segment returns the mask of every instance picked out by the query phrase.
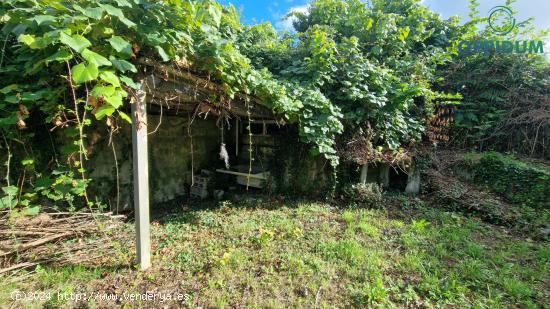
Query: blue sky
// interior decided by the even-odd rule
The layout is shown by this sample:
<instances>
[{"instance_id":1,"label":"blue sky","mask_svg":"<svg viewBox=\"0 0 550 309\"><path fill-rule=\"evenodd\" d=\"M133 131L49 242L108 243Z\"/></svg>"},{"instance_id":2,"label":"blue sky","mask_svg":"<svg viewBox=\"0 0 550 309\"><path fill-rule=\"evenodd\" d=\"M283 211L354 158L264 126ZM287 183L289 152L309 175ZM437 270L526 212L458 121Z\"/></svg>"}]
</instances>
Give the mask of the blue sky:
<instances>
[{"instance_id":1,"label":"blue sky","mask_svg":"<svg viewBox=\"0 0 550 309\"><path fill-rule=\"evenodd\" d=\"M291 10L307 10L307 0L273 0L269 1L263 0L217 0L223 4L231 3L240 10L242 14L241 19L244 23L249 24L267 21L271 22L279 29L287 29L291 26L291 22L280 20ZM518 11L516 18L520 21L531 17L535 17L535 23L538 28L550 28L550 0L518 0L513 6ZM458 15L466 18L468 14L468 0L424 0L423 3L446 18L454 15ZM493 7L497 5L503 5L506 0L480 0L481 4L480 9L481 14L488 12Z\"/></svg>"}]
</instances>

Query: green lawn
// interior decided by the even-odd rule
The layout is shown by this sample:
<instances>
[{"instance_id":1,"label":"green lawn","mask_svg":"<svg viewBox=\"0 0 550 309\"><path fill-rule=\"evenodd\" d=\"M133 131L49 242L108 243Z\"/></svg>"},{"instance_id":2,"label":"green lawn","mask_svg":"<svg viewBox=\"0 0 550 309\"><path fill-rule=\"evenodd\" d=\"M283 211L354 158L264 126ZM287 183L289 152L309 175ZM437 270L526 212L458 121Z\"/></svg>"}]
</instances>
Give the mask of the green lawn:
<instances>
[{"instance_id":1,"label":"green lawn","mask_svg":"<svg viewBox=\"0 0 550 309\"><path fill-rule=\"evenodd\" d=\"M126 266L132 258L132 244L121 244L115 264L101 268L72 267L58 268L41 267L35 276L16 283L4 282L1 290L47 291L116 293L175 292L187 294L185 303L193 307L338 307L350 306L413 307L434 307L438 306L495 308L510 307L546 307L550 296L550 248L547 242L535 241L473 218L424 206L420 201L403 197L391 199L383 210L361 209L348 209L315 202L284 202L258 198L235 202L206 203L197 208L186 208L157 217L153 225L154 268L144 274ZM161 302L111 302L98 300L89 303L90 307L126 304L130 306L157 308ZM45 303L51 307L74 306L75 302L54 299ZM9 296L3 295L1 307L10 304ZM132 224L127 224L127 234L132 231Z\"/></svg>"}]
</instances>

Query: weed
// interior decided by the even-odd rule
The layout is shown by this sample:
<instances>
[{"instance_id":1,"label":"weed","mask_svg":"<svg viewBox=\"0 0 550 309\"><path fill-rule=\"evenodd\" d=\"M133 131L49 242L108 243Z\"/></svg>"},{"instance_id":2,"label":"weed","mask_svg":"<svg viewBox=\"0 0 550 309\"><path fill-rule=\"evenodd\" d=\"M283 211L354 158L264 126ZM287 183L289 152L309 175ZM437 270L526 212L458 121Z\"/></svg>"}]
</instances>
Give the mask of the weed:
<instances>
[{"instance_id":1,"label":"weed","mask_svg":"<svg viewBox=\"0 0 550 309\"><path fill-rule=\"evenodd\" d=\"M389 295L388 290L384 286L383 280L380 278L378 278L372 282L368 282L364 283L360 289L351 288L351 292L356 303L356 305L361 306L369 305L382 304L387 303Z\"/></svg>"},{"instance_id":2,"label":"weed","mask_svg":"<svg viewBox=\"0 0 550 309\"><path fill-rule=\"evenodd\" d=\"M360 232L369 237L373 239L379 239L380 237L380 233L379 229L374 226L369 224L365 222L360 222L357 226L357 228Z\"/></svg>"},{"instance_id":3,"label":"weed","mask_svg":"<svg viewBox=\"0 0 550 309\"><path fill-rule=\"evenodd\" d=\"M506 277L502 278L503 286L507 293L512 297L518 300L529 298L534 294L533 290L525 283L515 278Z\"/></svg>"},{"instance_id":4,"label":"weed","mask_svg":"<svg viewBox=\"0 0 550 309\"><path fill-rule=\"evenodd\" d=\"M402 210L395 214L381 209L347 209L343 211L326 204L305 202L269 208L240 207L252 203L236 204L223 208L202 208L162 219L153 229L154 267L148 274L127 269L114 273L106 268L64 267L38 267L32 280L15 283L0 281L0 291L18 289L49 291L104 291L105 287L115 286L118 291L178 290L191 294L185 306L222 308L237 306L257 308L282 307L310 307L315 300L319 289L319 307L482 307L494 308L511 307L544 307L548 293L546 282L550 258L548 242L516 238L502 230L459 214L418 205L413 212ZM35 307L78 307L79 303L40 303ZM115 304L97 302L85 306L112 307L144 305L135 303ZM122 247L120 255L133 261L133 251ZM0 293L0 307L4 307L6 296ZM168 307L181 307L179 302Z\"/></svg>"}]
</instances>

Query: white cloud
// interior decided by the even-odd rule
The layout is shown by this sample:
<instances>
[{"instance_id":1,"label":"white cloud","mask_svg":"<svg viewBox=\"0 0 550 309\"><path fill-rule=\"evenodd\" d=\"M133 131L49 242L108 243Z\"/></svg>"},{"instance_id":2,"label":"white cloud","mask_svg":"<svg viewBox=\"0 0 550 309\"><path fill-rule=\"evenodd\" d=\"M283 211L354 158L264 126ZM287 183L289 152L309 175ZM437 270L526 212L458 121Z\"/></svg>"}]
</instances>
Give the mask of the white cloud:
<instances>
[{"instance_id":1,"label":"white cloud","mask_svg":"<svg viewBox=\"0 0 550 309\"><path fill-rule=\"evenodd\" d=\"M304 5L302 6L298 6L290 8L289 11L282 16L274 16L274 18L279 20L275 23L275 29L280 30L292 31L294 30L293 23L296 19L297 18L293 16L288 18L285 18L286 15L292 12L296 12L307 13L309 9L308 5Z\"/></svg>"}]
</instances>

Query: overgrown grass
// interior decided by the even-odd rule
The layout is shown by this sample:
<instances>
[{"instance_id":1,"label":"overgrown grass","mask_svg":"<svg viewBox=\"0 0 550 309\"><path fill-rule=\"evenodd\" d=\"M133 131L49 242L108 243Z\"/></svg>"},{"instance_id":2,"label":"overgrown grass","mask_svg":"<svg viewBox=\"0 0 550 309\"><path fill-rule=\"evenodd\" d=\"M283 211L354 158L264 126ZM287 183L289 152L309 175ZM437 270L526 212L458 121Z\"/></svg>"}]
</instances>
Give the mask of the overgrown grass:
<instances>
[{"instance_id":1,"label":"overgrown grass","mask_svg":"<svg viewBox=\"0 0 550 309\"><path fill-rule=\"evenodd\" d=\"M53 291L62 290L114 293L155 291L184 293L188 295L185 304L191 307L335 307L353 306L410 307L439 306L495 308L510 307L545 307L550 296L549 285L550 249L547 242L538 242L511 235L507 230L458 214L421 206L409 201L395 210L340 209L324 203L302 202L281 203L259 198L234 203L228 202L165 215L153 224L154 268L144 274L128 268L122 270L66 268L62 269L47 268L35 279L12 285L8 289ZM160 303L142 302L133 305L155 308ZM96 307L110 304L95 302ZM65 306L76 305L66 301Z\"/></svg>"}]
</instances>

